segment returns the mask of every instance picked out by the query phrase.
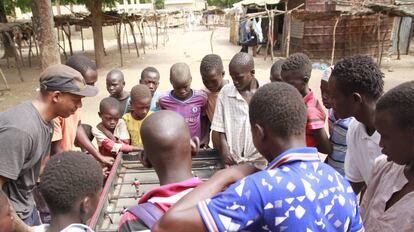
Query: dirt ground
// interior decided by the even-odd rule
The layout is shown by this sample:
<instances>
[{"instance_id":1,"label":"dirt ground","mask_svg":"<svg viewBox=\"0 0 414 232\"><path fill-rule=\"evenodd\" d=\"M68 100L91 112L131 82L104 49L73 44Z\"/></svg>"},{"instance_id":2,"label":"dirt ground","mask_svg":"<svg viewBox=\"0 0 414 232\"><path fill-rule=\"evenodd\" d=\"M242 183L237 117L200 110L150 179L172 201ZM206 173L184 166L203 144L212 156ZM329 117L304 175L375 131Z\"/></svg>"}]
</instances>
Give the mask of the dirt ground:
<instances>
[{"instance_id":1,"label":"dirt ground","mask_svg":"<svg viewBox=\"0 0 414 232\"><path fill-rule=\"evenodd\" d=\"M105 45L107 52L104 66L98 70L99 76L97 86L100 90L98 96L84 99L82 121L94 125L99 121L97 112L99 101L108 95L105 86L105 76L111 69L118 68L124 73L127 89L138 83L140 72L147 66L154 66L160 71L161 75L159 90L164 91L171 89L169 81L169 69L174 62L185 62L190 65L193 78L192 88L198 89L203 87L199 71L199 67L202 57L207 54L211 53L210 41L211 31L199 26L192 31L186 31L182 28L169 29L168 34L168 40L163 47L164 36L160 36L158 49L148 46L144 55L141 47L139 59L131 42L133 37L129 38L131 49L129 54L126 44L123 48L124 60L124 66L120 68L120 61L113 28L107 26L104 30ZM38 80L40 71L38 59L33 61L32 68L28 68L27 53L23 52L26 66L22 71L25 82L20 82L15 67L7 68L6 60L0 60L0 65L12 90L0 94L0 112L5 110L23 101L37 96ZM385 82L386 90L405 81L413 80L414 56L408 55L397 61L395 57L383 59L383 71L386 77ZM226 72L226 78L230 79L228 72L228 64L232 56L241 49L229 42L229 28L217 28L214 32L212 45L214 52L222 57ZM93 58L93 44L90 31L84 30L86 51L82 52L81 47L80 32L74 32L72 41L75 54L84 54ZM256 76L259 80L268 81L270 68L272 63L269 56L265 61L263 53L255 58ZM319 84L322 71L313 70L310 87L320 97ZM4 83L0 81L0 89L4 87ZM147 36L147 43L151 42L151 38ZM62 62L66 61L62 55ZM12 67L15 62L10 62ZM65 49L68 50L68 44Z\"/></svg>"}]
</instances>

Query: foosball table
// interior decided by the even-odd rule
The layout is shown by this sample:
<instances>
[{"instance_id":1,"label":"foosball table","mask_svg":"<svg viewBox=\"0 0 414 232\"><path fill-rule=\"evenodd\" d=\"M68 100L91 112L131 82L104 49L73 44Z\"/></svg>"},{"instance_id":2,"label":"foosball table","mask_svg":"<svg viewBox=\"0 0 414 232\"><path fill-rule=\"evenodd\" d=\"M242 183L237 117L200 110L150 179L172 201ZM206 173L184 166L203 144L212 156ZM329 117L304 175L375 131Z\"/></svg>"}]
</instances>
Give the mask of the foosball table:
<instances>
[{"instance_id":1,"label":"foosball table","mask_svg":"<svg viewBox=\"0 0 414 232\"><path fill-rule=\"evenodd\" d=\"M102 191L97 208L88 225L97 232L116 232L121 216L127 208L136 205L141 196L153 188L159 186L159 181L154 169L144 167L139 160L138 155L130 154L119 154L116 158L113 166L108 176ZM217 150L211 149L201 150L196 156L192 158L192 169L194 176L198 177L204 181L214 174L218 170L222 169L223 166Z\"/></svg>"}]
</instances>

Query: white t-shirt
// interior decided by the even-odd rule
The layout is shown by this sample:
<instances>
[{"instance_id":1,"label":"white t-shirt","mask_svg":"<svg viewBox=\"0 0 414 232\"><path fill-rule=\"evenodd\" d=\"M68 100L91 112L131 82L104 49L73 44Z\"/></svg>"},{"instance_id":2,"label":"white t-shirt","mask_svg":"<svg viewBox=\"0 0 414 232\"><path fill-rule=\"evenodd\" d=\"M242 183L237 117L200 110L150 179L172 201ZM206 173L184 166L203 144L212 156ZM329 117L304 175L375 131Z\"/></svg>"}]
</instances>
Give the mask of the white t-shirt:
<instances>
[{"instance_id":1,"label":"white t-shirt","mask_svg":"<svg viewBox=\"0 0 414 232\"><path fill-rule=\"evenodd\" d=\"M91 228L83 224L79 224L75 223L76 224L71 224L59 232L94 232ZM34 232L47 232L48 229L50 225L48 224L41 224L43 225L35 226L34 228Z\"/></svg>"},{"instance_id":2,"label":"white t-shirt","mask_svg":"<svg viewBox=\"0 0 414 232\"><path fill-rule=\"evenodd\" d=\"M380 139L380 135L376 130L370 137L367 133L364 125L355 119L349 126L346 138L347 144L347 150L345 158L345 174L347 179L352 182L364 182L368 185L371 175L372 170L374 166L375 160L378 157L382 154L382 149L379 145Z\"/></svg>"}]
</instances>

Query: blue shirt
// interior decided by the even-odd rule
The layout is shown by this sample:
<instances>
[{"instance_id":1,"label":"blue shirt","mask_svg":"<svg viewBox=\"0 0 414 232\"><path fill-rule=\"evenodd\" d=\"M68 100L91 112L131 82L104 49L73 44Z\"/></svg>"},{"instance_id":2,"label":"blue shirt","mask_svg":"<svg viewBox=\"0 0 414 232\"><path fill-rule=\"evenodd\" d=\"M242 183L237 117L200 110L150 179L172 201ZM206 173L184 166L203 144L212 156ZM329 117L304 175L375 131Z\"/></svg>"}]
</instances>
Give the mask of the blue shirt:
<instances>
[{"instance_id":1,"label":"blue shirt","mask_svg":"<svg viewBox=\"0 0 414 232\"><path fill-rule=\"evenodd\" d=\"M276 158L268 165L267 169L248 176L238 181L222 192L210 199L198 203L198 210L206 226L209 231L320 231L363 231L363 227L356 197L350 185L341 175L328 165L320 162L316 148L297 148L287 150Z\"/></svg>"},{"instance_id":2,"label":"blue shirt","mask_svg":"<svg viewBox=\"0 0 414 232\"><path fill-rule=\"evenodd\" d=\"M154 92L154 94L151 100L150 111L155 112L160 110L160 109L157 105L158 99L159 101L160 94L158 92Z\"/></svg>"},{"instance_id":3,"label":"blue shirt","mask_svg":"<svg viewBox=\"0 0 414 232\"><path fill-rule=\"evenodd\" d=\"M344 165L347 147L346 138L347 133L349 125L355 119L352 117L344 119L337 119L335 118L333 109L330 109L329 112L328 122L329 126L330 141L332 145L333 149L331 154L329 154L327 159L327 163L331 166L337 171L343 175L345 175L344 169Z\"/></svg>"}]
</instances>

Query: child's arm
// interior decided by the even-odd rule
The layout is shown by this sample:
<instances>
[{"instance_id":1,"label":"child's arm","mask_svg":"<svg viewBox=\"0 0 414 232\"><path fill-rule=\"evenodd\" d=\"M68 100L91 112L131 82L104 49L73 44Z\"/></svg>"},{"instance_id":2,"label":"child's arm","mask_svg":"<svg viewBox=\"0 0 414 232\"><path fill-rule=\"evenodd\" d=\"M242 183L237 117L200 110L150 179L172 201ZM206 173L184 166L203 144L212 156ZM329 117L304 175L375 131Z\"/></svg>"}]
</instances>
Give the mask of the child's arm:
<instances>
[{"instance_id":1,"label":"child's arm","mask_svg":"<svg viewBox=\"0 0 414 232\"><path fill-rule=\"evenodd\" d=\"M122 142L114 142L113 140L109 139L104 139L102 142L101 146L106 150L110 151L117 154L117 153L121 152L126 153L138 151L140 151L143 149L141 148L140 148L126 144Z\"/></svg>"},{"instance_id":2,"label":"child's arm","mask_svg":"<svg viewBox=\"0 0 414 232\"><path fill-rule=\"evenodd\" d=\"M237 164L237 161L235 157L237 157L230 149L230 147L229 147L225 133L220 132L216 132L219 134L219 148L218 146L219 153L222 157L224 164L229 166Z\"/></svg>"},{"instance_id":3,"label":"child's arm","mask_svg":"<svg viewBox=\"0 0 414 232\"><path fill-rule=\"evenodd\" d=\"M332 152L332 145L330 141L324 128L322 128L318 129L312 130L312 134L317 143L317 148L320 153L329 154Z\"/></svg>"}]
</instances>

